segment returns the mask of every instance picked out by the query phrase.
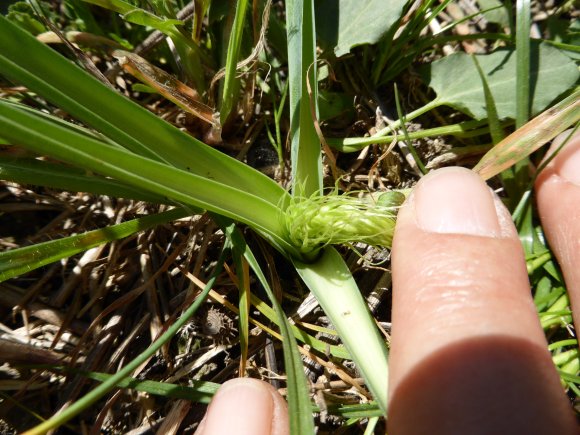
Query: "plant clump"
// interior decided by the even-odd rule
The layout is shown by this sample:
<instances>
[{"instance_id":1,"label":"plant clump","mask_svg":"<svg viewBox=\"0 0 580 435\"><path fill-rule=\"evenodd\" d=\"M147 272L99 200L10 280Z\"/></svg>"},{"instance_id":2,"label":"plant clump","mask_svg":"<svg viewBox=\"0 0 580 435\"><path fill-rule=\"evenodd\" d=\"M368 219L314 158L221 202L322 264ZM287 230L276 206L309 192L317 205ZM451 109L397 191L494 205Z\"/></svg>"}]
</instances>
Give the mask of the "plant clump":
<instances>
[{"instance_id":1,"label":"plant clump","mask_svg":"<svg viewBox=\"0 0 580 435\"><path fill-rule=\"evenodd\" d=\"M283 218L290 242L304 253L310 253L330 244L348 244L359 242L374 246L391 247L397 212L406 197L403 193L395 191L383 193L378 198L369 196L358 197L353 194L340 195L335 191L330 194L324 196L317 194L307 197L295 196L284 212Z\"/></svg>"}]
</instances>

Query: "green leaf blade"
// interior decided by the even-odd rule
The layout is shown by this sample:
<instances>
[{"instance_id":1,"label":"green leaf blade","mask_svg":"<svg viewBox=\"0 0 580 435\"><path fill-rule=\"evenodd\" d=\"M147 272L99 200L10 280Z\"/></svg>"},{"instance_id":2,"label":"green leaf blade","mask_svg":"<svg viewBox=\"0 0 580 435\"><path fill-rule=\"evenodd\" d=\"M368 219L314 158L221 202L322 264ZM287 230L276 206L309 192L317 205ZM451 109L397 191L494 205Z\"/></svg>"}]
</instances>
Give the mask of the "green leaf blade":
<instances>
[{"instance_id":1,"label":"green leaf blade","mask_svg":"<svg viewBox=\"0 0 580 435\"><path fill-rule=\"evenodd\" d=\"M220 181L225 184L251 192L277 206L286 193L279 185L260 172L211 148L183 132L106 86L0 15L0 73L15 83L21 83L78 119L135 153L148 158L169 163L177 168Z\"/></svg>"},{"instance_id":2,"label":"green leaf blade","mask_svg":"<svg viewBox=\"0 0 580 435\"><path fill-rule=\"evenodd\" d=\"M469 55L462 53L456 53L435 62L426 71L428 84L436 91L438 104L451 106L477 119L484 119L487 115L484 93L481 86L481 80ZM575 64L557 49L546 44L532 44L531 50L532 62L530 78L533 82L532 114L537 114L546 108L561 94L573 87L580 75ZM488 55L475 55L484 72L497 109L499 119L516 118L516 57L513 49L500 49Z\"/></svg>"},{"instance_id":3,"label":"green leaf blade","mask_svg":"<svg viewBox=\"0 0 580 435\"><path fill-rule=\"evenodd\" d=\"M339 57L349 53L352 48L365 44L373 44L378 42L382 36L389 32L394 24L401 18L403 9L407 2L406 0L370 0L362 2L347 0L338 0L338 2L326 0L316 2L317 13L321 18L317 24L317 28L325 44L333 47L334 54Z\"/></svg>"},{"instance_id":4,"label":"green leaf blade","mask_svg":"<svg viewBox=\"0 0 580 435\"><path fill-rule=\"evenodd\" d=\"M287 0L286 5L288 50L290 109L290 133L293 189L293 193L308 196L322 190L322 165L320 141L315 129L310 103L311 98L317 113L316 48L313 0ZM312 95L308 95L308 82L312 90Z\"/></svg>"},{"instance_id":5,"label":"green leaf blade","mask_svg":"<svg viewBox=\"0 0 580 435\"><path fill-rule=\"evenodd\" d=\"M0 130L8 139L40 154L49 154L58 159L115 179L128 185L144 189L155 194L168 197L177 202L208 210L245 223L270 237L279 246L284 247L284 252L293 253L295 249L285 240L285 229L279 215L279 204L275 205L244 190L226 185L212 179L199 176L128 152L83 135L46 120L29 112L21 110L0 100Z\"/></svg>"},{"instance_id":6,"label":"green leaf blade","mask_svg":"<svg viewBox=\"0 0 580 435\"><path fill-rule=\"evenodd\" d=\"M37 244L0 253L0 282L15 277L51 263L71 256L108 242L121 239L153 227L159 224L186 217L189 213L182 209L177 208L169 211L154 215L146 216L108 227L61 239Z\"/></svg>"}]
</instances>

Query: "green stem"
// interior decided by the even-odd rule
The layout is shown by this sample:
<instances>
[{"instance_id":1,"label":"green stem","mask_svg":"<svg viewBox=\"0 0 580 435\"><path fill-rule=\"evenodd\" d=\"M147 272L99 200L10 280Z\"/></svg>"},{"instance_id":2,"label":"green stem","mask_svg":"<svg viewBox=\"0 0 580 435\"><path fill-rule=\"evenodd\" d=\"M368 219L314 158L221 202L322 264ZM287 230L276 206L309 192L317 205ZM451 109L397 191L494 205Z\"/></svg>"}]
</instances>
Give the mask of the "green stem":
<instances>
[{"instance_id":1,"label":"green stem","mask_svg":"<svg viewBox=\"0 0 580 435\"><path fill-rule=\"evenodd\" d=\"M408 133L409 139L419 139L423 138L448 135L460 138L467 138L481 136L485 134L489 134L489 127L477 128L476 127L487 125L487 120L478 120L476 121L467 121L462 123L417 131ZM388 135L380 137L366 137L362 138L358 137L348 138L327 138L327 143L335 149L346 153L358 151L369 145L376 144L386 144L391 142L398 136L394 135ZM504 127L509 126L514 121L507 121L500 124Z\"/></svg>"},{"instance_id":2,"label":"green stem","mask_svg":"<svg viewBox=\"0 0 580 435\"><path fill-rule=\"evenodd\" d=\"M516 124L516 128L523 126L528 120L530 116L530 20L530 0L517 0L516 5L517 20L516 29Z\"/></svg>"},{"instance_id":3,"label":"green stem","mask_svg":"<svg viewBox=\"0 0 580 435\"><path fill-rule=\"evenodd\" d=\"M364 378L368 387L385 414L387 410L388 384L388 352L385 341L378 331L376 324L348 268L339 253L333 248L325 248L321 257L315 263L303 264L295 260L294 264L299 274L312 292L331 321Z\"/></svg>"}]
</instances>

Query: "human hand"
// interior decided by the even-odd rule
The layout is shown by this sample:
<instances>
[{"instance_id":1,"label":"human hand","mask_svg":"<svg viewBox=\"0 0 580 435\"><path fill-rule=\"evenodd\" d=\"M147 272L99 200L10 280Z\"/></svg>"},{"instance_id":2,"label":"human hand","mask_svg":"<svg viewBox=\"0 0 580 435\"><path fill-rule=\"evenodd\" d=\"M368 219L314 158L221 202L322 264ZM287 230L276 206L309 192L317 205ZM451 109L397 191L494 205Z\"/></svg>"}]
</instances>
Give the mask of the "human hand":
<instances>
[{"instance_id":1,"label":"human hand","mask_svg":"<svg viewBox=\"0 0 580 435\"><path fill-rule=\"evenodd\" d=\"M420 181L398 216L393 245L393 322L390 365L389 434L577 434L578 427L559 382L530 293L523 251L509 213L483 181L473 172L459 168L447 168L430 173ZM576 135L539 176L535 186L538 206L544 230L563 271L576 321L580 321L580 175L580 135ZM288 433L288 418L285 402L268 383L250 379L236 379L225 383L215 396L198 431L197 435L238 434L261 434L284 435ZM567 133L555 140L550 152L554 151Z\"/></svg>"}]
</instances>

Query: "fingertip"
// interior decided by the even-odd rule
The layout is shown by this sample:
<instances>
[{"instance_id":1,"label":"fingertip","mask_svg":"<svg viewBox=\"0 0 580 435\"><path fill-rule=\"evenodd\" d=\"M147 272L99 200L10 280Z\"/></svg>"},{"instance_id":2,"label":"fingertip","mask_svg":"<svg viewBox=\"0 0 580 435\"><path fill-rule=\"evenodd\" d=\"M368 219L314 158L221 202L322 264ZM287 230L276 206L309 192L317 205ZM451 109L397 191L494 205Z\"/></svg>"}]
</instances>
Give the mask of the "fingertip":
<instances>
[{"instance_id":1,"label":"fingertip","mask_svg":"<svg viewBox=\"0 0 580 435\"><path fill-rule=\"evenodd\" d=\"M421 179L399 212L395 234L404 232L403 227L411 227L411 231L419 229L428 233L439 234L451 234L481 236L493 238L517 238L517 233L512 222L511 216L501 201L478 175L472 171L462 167L451 167L432 171Z\"/></svg>"},{"instance_id":2,"label":"fingertip","mask_svg":"<svg viewBox=\"0 0 580 435\"><path fill-rule=\"evenodd\" d=\"M504 429L518 429L536 427L559 427L569 431L571 424L571 414L546 347L546 342L531 296L522 247L508 212L497 197L477 175L467 169L447 168L424 177L399 213L394 237L392 259L393 287L393 303L390 370L389 430L400 433L492 433L495 423L505 421ZM537 410L547 403L554 404L553 413L543 416ZM527 403L522 405L517 391L525 392ZM486 412L497 414L495 421L486 417ZM520 370L529 358L525 371Z\"/></svg>"},{"instance_id":3,"label":"fingertip","mask_svg":"<svg viewBox=\"0 0 580 435\"><path fill-rule=\"evenodd\" d=\"M559 135L553 142L546 156L551 156L559 149L558 153L538 176L535 185L535 190L539 213L544 231L562 269L565 279L576 321L580 321L580 270L577 266L580 262L580 131L570 138L571 129Z\"/></svg>"},{"instance_id":4,"label":"fingertip","mask_svg":"<svg viewBox=\"0 0 580 435\"><path fill-rule=\"evenodd\" d=\"M553 141L547 153L546 158L552 157L554 153L559 152L553 158L546 169L553 169L544 172L550 175L556 175L567 181L580 187L580 131L567 130L556 137Z\"/></svg>"},{"instance_id":5,"label":"fingertip","mask_svg":"<svg viewBox=\"0 0 580 435\"><path fill-rule=\"evenodd\" d=\"M270 384L256 379L246 378L237 378L225 382L216 393L209 406L205 416L195 435L217 435L235 433L241 435L288 435L288 416L286 402Z\"/></svg>"}]
</instances>

